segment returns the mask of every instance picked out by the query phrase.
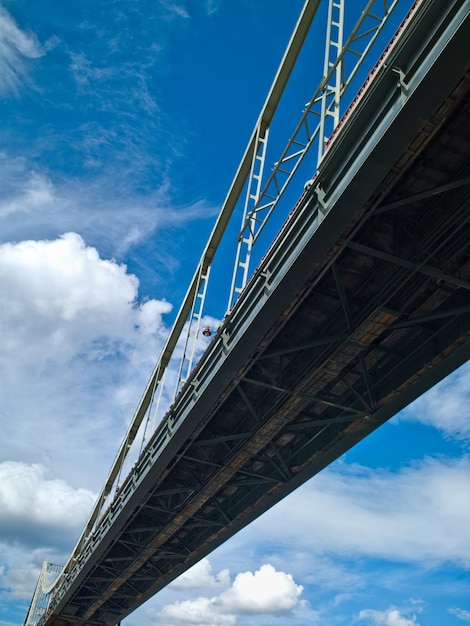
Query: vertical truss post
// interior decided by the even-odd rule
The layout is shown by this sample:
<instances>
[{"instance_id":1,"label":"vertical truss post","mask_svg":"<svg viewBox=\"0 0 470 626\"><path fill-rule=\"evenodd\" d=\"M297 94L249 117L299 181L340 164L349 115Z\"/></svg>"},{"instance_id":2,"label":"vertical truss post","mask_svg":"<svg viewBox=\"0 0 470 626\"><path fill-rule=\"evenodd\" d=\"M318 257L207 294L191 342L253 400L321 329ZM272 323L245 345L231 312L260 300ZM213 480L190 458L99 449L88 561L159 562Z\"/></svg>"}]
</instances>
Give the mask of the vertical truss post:
<instances>
[{"instance_id":1,"label":"vertical truss post","mask_svg":"<svg viewBox=\"0 0 470 626\"><path fill-rule=\"evenodd\" d=\"M195 292L191 310L187 324L187 331L185 339L183 354L181 359L175 391L175 398L180 388L188 378L191 372L202 315L210 272L211 265L206 266L200 264L198 275L197 288Z\"/></svg>"},{"instance_id":2,"label":"vertical truss post","mask_svg":"<svg viewBox=\"0 0 470 626\"><path fill-rule=\"evenodd\" d=\"M318 151L318 163L322 158L328 138L325 133L331 134L339 122L340 116L340 103L343 75L341 58L343 46L344 16L344 0L329 0L323 75L325 81L320 98L321 104Z\"/></svg>"},{"instance_id":3,"label":"vertical truss post","mask_svg":"<svg viewBox=\"0 0 470 626\"><path fill-rule=\"evenodd\" d=\"M155 388L152 396L152 400L148 412L148 416L146 428L147 430L149 428L151 434L153 433L156 427L158 417L162 398L166 375L167 369L165 368L160 378L158 383Z\"/></svg>"},{"instance_id":4,"label":"vertical truss post","mask_svg":"<svg viewBox=\"0 0 470 626\"><path fill-rule=\"evenodd\" d=\"M269 132L268 126L262 130L260 122L257 127L251 164L248 180L242 220L242 226L238 241L237 250L228 304L229 311L237 297L243 289L247 282L251 252L255 237L257 217L256 212L252 210L256 205L260 196L261 184L264 172L265 158Z\"/></svg>"},{"instance_id":5,"label":"vertical truss post","mask_svg":"<svg viewBox=\"0 0 470 626\"><path fill-rule=\"evenodd\" d=\"M341 108L345 103L345 94L354 84L354 80L360 68L371 71L374 67L365 67L368 55L377 39L398 5L403 0L368 0L358 20L343 43L345 27L350 27L344 16L345 0L329 0L329 8L326 27L326 37L323 76L310 101L302 112L302 116L280 157L275 163L257 200L246 217L239 238L250 225L256 224L256 231L253 238L253 245L259 236L303 160L315 142L317 143L317 160L312 163L311 172L316 170L340 122Z\"/></svg>"}]
</instances>

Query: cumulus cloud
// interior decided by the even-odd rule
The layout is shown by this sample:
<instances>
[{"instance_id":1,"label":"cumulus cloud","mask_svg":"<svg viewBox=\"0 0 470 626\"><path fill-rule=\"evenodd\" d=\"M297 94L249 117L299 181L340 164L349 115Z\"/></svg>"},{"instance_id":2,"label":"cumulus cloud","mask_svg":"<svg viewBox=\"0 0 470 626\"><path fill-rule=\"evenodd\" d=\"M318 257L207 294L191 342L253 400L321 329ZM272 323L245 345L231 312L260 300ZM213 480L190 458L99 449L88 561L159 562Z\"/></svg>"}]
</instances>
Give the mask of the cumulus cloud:
<instances>
[{"instance_id":1,"label":"cumulus cloud","mask_svg":"<svg viewBox=\"0 0 470 626\"><path fill-rule=\"evenodd\" d=\"M72 484L98 490L105 477L137 406L168 334L164 317L173 307L165 300L139 299L139 281L125 266L110 259L104 259L76 233L68 233L54 240L31 240L0 245L0 280L3 302L0 312L0 327L5 330L0 347L0 379L3 387L0 414L2 429L0 452L4 459L41 463ZM167 376L159 418L172 399L182 348L179 344ZM196 359L209 342L201 333L197 338ZM217 320L205 317L201 322L217 327ZM140 439L132 452L138 454Z\"/></svg>"},{"instance_id":2,"label":"cumulus cloud","mask_svg":"<svg viewBox=\"0 0 470 626\"><path fill-rule=\"evenodd\" d=\"M30 599L43 561L47 560L59 564L63 564L75 543L96 499L96 495L89 490L81 488L75 488L62 479L55 476L51 470L39 464L7 461L0 463L0 561L2 565L0 573L0 598L9 599Z\"/></svg>"},{"instance_id":3,"label":"cumulus cloud","mask_svg":"<svg viewBox=\"0 0 470 626\"><path fill-rule=\"evenodd\" d=\"M21 599L30 600L33 592L40 572L40 568L34 567L29 561L26 554L25 564L29 567L10 569L3 568L0 572L0 587L2 590L0 598L7 600L14 600Z\"/></svg>"},{"instance_id":4,"label":"cumulus cloud","mask_svg":"<svg viewBox=\"0 0 470 626\"><path fill-rule=\"evenodd\" d=\"M210 626L235 626L240 616L247 615L266 615L274 616L289 615L297 606L303 590L302 586L296 584L291 574L276 570L271 564L264 564L255 572L244 572L237 575L231 587L220 594L211 598L205 597L168 604L159 612L149 612L148 615L153 623L163 623L167 626L199 625Z\"/></svg>"},{"instance_id":5,"label":"cumulus cloud","mask_svg":"<svg viewBox=\"0 0 470 626\"><path fill-rule=\"evenodd\" d=\"M76 233L68 233L57 239L4 244L0 246L0 280L3 298L0 310L0 327L5 330L0 348L0 377L2 388L0 455L7 461L0 465L0 535L6 543L0 546L4 568L0 584L11 594L23 597L29 593L44 558L59 563L64 563L94 503L94 494L101 486L168 332L163 317L172 307L164 300L139 300L139 282L123 265L102 257ZM34 576L26 576L25 571L34 571Z\"/></svg>"},{"instance_id":6,"label":"cumulus cloud","mask_svg":"<svg viewBox=\"0 0 470 626\"><path fill-rule=\"evenodd\" d=\"M361 620L365 619L370 621L370 623L380 626L419 626L419 624L416 620L416 616L412 614L411 618L404 617L397 609L388 609L384 611L378 611L370 609L360 611L359 618Z\"/></svg>"},{"instance_id":7,"label":"cumulus cloud","mask_svg":"<svg viewBox=\"0 0 470 626\"><path fill-rule=\"evenodd\" d=\"M0 604L3 599L8 601L14 598L25 599L24 612L20 619L23 620L34 590L44 560L57 565L63 565L67 560L78 537L78 532L69 532L67 539L63 541L61 536L62 545L58 545L52 532L49 536L43 535L36 546L32 546L34 539L28 543L0 541L0 561L2 565L0 569ZM16 607L21 609L21 604L16 603Z\"/></svg>"},{"instance_id":8,"label":"cumulus cloud","mask_svg":"<svg viewBox=\"0 0 470 626\"><path fill-rule=\"evenodd\" d=\"M61 479L54 476L48 469L41 465L7 461L0 464L0 535L3 541L36 546L52 540L55 544L59 535L69 539L81 529L96 499L96 495L87 489L80 488L76 489Z\"/></svg>"},{"instance_id":9,"label":"cumulus cloud","mask_svg":"<svg viewBox=\"0 0 470 626\"><path fill-rule=\"evenodd\" d=\"M0 312L2 327L10 330L0 349L0 358L7 359L12 367L11 355L18 354L17 365L23 368L26 362L35 366L50 360L64 362L86 346L94 346L92 353L96 359L115 349L114 339L126 343L135 331L145 336L153 333L162 325L161 316L172 308L167 302L148 301L137 305L138 281L136 277L127 273L127 267L110 260L101 259L96 249L88 246L77 233L68 233L53 241L27 241L3 244L0 248L0 277L5 305Z\"/></svg>"},{"instance_id":10,"label":"cumulus cloud","mask_svg":"<svg viewBox=\"0 0 470 626\"><path fill-rule=\"evenodd\" d=\"M0 310L0 326L5 330L0 348L0 371L4 391L0 409L3 433L0 449L4 458L42 463L73 484L86 485L89 479L95 490L103 478L125 431L125 422L130 420L168 332L162 317L172 308L165 300L138 301L138 279L127 271L126 266L101 258L96 249L87 245L78 234L69 233L52 241L25 241L0 245L0 280L2 287L3 304Z\"/></svg>"},{"instance_id":11,"label":"cumulus cloud","mask_svg":"<svg viewBox=\"0 0 470 626\"><path fill-rule=\"evenodd\" d=\"M205 597L200 597L196 599L178 602L165 606L161 611L151 616L151 622L155 624L163 623L167 626L235 626L237 620L235 615L220 613L214 605L214 599Z\"/></svg>"},{"instance_id":12,"label":"cumulus cloud","mask_svg":"<svg viewBox=\"0 0 470 626\"><path fill-rule=\"evenodd\" d=\"M215 575L212 571L212 565L208 559L203 559L180 576L170 586L176 590L184 590L202 588L212 588L224 585L228 585L230 581L229 569L223 569Z\"/></svg>"},{"instance_id":13,"label":"cumulus cloud","mask_svg":"<svg viewBox=\"0 0 470 626\"><path fill-rule=\"evenodd\" d=\"M413 421L417 421L435 428L442 432L447 436L462 440L470 440L470 423L467 412L462 408L470 406L470 363L467 363L414 402L400 414L399 419L405 419Z\"/></svg>"},{"instance_id":14,"label":"cumulus cloud","mask_svg":"<svg viewBox=\"0 0 470 626\"><path fill-rule=\"evenodd\" d=\"M96 499L92 490L99 489L134 410L167 332L162 316L172 308L168 302L153 300L138 302L138 281L125 267L111 260L102 259L95 248L87 246L81 237L73 232L51 241L26 241L0 245L0 280L3 298L0 314L0 326L5 330L0 348L0 375L2 390L0 455L9 461L0 464L0 535L6 543L1 548L5 567L0 584L16 597L28 595L44 558L60 563L65 561ZM16 559L12 552L14 546L33 549ZM34 576L26 576L25 571L34 571Z\"/></svg>"},{"instance_id":15,"label":"cumulus cloud","mask_svg":"<svg viewBox=\"0 0 470 626\"><path fill-rule=\"evenodd\" d=\"M35 35L21 30L9 13L4 8L0 6L0 93L10 92L16 92L21 82L25 80L26 76L27 60L37 58L43 55L43 50Z\"/></svg>"},{"instance_id":16,"label":"cumulus cloud","mask_svg":"<svg viewBox=\"0 0 470 626\"><path fill-rule=\"evenodd\" d=\"M265 614L276 615L289 613L296 605L303 590L302 586L296 584L291 574L277 571L272 565L266 564L254 573L246 572L238 574L231 588L220 595L217 602L224 612L231 613L258 614Z\"/></svg>"}]
</instances>

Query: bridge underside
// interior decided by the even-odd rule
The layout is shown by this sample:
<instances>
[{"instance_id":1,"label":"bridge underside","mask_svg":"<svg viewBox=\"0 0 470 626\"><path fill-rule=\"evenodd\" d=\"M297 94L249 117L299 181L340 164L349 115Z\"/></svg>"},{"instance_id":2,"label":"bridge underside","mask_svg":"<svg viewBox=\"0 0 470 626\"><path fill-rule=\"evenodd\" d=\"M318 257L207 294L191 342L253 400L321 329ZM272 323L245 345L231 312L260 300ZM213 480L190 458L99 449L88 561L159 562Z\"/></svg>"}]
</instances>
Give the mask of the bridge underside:
<instances>
[{"instance_id":1,"label":"bridge underside","mask_svg":"<svg viewBox=\"0 0 470 626\"><path fill-rule=\"evenodd\" d=\"M245 325L241 348L234 348L212 379L212 391L203 392L183 425L173 432L167 456L155 456L136 468L134 493L128 495L126 484L115 505L121 513L93 549L99 560L89 559L47 621L48 626L62 626L70 623L114 624L245 525L326 466L468 358L470 317L470 159L470 75L464 72L427 115L410 124L396 157L388 164L399 140L389 149L386 139L353 180L338 201L345 220L327 215L289 270L284 285L276 287L264 324ZM313 187L301 200L280 235L276 247L297 231L299 241L318 201ZM270 289L269 255L233 312L234 318L254 285L264 280L266 292ZM228 317L213 343L221 354L235 323ZM198 379L210 365L210 354L202 363L180 400L197 392ZM288 306L279 304L289 292ZM165 427L171 429L172 414ZM328 188L327 174L322 186Z\"/></svg>"}]
</instances>

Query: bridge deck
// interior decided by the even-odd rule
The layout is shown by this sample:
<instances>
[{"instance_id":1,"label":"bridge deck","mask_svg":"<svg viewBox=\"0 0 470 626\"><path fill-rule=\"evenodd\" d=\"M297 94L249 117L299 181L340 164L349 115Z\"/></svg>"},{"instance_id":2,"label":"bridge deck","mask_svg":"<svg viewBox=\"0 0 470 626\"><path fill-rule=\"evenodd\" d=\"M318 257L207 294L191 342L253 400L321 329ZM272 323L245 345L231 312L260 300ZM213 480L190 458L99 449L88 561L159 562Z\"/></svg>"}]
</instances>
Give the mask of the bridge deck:
<instances>
[{"instance_id":1,"label":"bridge deck","mask_svg":"<svg viewBox=\"0 0 470 626\"><path fill-rule=\"evenodd\" d=\"M470 193L470 78L468 60L460 57L470 37L470 22L467 2L429 3L413 30L394 50L388 67L378 73L332 145L311 188L304 194L230 315L225 320L203 358L118 495L110 510L51 602L48 626L73 623L114 624L210 551L356 443L469 357L470 295ZM405 78L400 88L394 67L404 68Z\"/></svg>"}]
</instances>

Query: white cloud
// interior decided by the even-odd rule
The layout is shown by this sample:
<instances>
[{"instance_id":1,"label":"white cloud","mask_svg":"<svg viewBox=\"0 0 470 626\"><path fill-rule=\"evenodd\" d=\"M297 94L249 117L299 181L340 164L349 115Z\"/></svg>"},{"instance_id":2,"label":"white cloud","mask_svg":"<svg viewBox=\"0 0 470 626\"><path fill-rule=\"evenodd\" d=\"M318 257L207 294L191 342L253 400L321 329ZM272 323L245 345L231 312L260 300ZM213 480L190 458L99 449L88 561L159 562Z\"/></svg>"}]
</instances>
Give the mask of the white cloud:
<instances>
[{"instance_id":1,"label":"white cloud","mask_svg":"<svg viewBox=\"0 0 470 626\"><path fill-rule=\"evenodd\" d=\"M254 574L250 572L239 573L230 589L220 595L217 603L225 613L262 614L276 615L288 613L295 607L303 590L302 586L296 584L291 574L277 571L271 564L264 564Z\"/></svg>"},{"instance_id":2,"label":"white cloud","mask_svg":"<svg viewBox=\"0 0 470 626\"><path fill-rule=\"evenodd\" d=\"M6 600L21 599L30 600L39 576L40 568L35 568L29 562L25 562L29 567L14 569L4 569L0 574L0 588L3 590L0 596Z\"/></svg>"},{"instance_id":3,"label":"white cloud","mask_svg":"<svg viewBox=\"0 0 470 626\"><path fill-rule=\"evenodd\" d=\"M202 588L207 589L229 584L230 580L229 569L224 569L216 574L212 574L212 565L208 559L203 559L180 576L171 584L172 589L183 590Z\"/></svg>"},{"instance_id":4,"label":"white cloud","mask_svg":"<svg viewBox=\"0 0 470 626\"><path fill-rule=\"evenodd\" d=\"M456 607L449 608L449 612L456 617L464 621L469 622L470 622L470 611L461 609Z\"/></svg>"},{"instance_id":5,"label":"white cloud","mask_svg":"<svg viewBox=\"0 0 470 626\"><path fill-rule=\"evenodd\" d=\"M55 205L58 200L55 195L52 183L44 176L35 172L28 172L26 178L22 183L19 194L16 189L12 189L12 196L4 198L0 203L0 217L5 217L11 214L30 214L34 212L41 211ZM18 162L15 168L14 163L10 165L5 173L10 177L12 173L15 174L14 169L18 170ZM11 177L9 181L11 185Z\"/></svg>"},{"instance_id":6,"label":"white cloud","mask_svg":"<svg viewBox=\"0 0 470 626\"><path fill-rule=\"evenodd\" d=\"M160 612L148 611L147 615L153 623L163 623L167 626L199 625L208 626L235 626L240 616L247 615L267 615L274 616L289 615L298 606L303 587L295 583L292 575L276 570L271 564L264 564L255 572L244 572L237 575L231 587L217 596L211 597L199 597L193 600L187 600L166 605Z\"/></svg>"},{"instance_id":7,"label":"white cloud","mask_svg":"<svg viewBox=\"0 0 470 626\"><path fill-rule=\"evenodd\" d=\"M68 233L57 239L36 241L32 240L0 245L0 280L3 300L0 310L0 327L5 330L0 347L0 379L4 388L2 392L0 458L16 461L22 460L43 465L72 484L99 490L141 397L168 333L164 317L172 308L166 300L139 300L139 280L123 265L102 257L76 233ZM178 345L163 397L167 407L176 386L177 357L182 353ZM196 353L200 354L209 341L201 335L197 340ZM204 318L203 322L216 326L216 320Z\"/></svg>"},{"instance_id":8,"label":"white cloud","mask_svg":"<svg viewBox=\"0 0 470 626\"><path fill-rule=\"evenodd\" d=\"M188 204L175 205L171 196L174 186L166 174L161 174L161 179L154 189L144 194L135 191L133 186L140 173L151 164L143 155L132 155L130 167L121 168L118 155L112 154L104 167L93 164L89 171L85 167L77 178L41 170L25 156L15 157L6 152L0 152L0 215L2 222L0 241L13 241L54 239L65 232L75 232L98 247L101 253L116 258L130 258L138 261L140 273L152 274L152 280L159 279L163 281L165 271L173 272L178 268L182 251L178 249L178 239L173 235L176 227L184 230L198 222L211 221L219 209L200 199ZM56 151L55 138L49 139L45 137L46 145L35 150ZM86 138L82 137L73 143L81 142L83 151L93 160L93 146L83 144ZM202 252L205 239L194 243L194 252ZM125 146L123 150L126 160L134 148ZM160 168L153 162L151 168L160 173ZM94 132L92 141L101 142ZM158 233L158 245L155 244L155 233ZM139 258L134 254L140 245Z\"/></svg>"},{"instance_id":9,"label":"white cloud","mask_svg":"<svg viewBox=\"0 0 470 626\"><path fill-rule=\"evenodd\" d=\"M390 609L383 611L378 611L370 609L360 611L359 619L368 619L370 622L379 626L419 626L419 624L416 620L416 616L414 615L409 619L401 615L401 613L396 609Z\"/></svg>"},{"instance_id":10,"label":"white cloud","mask_svg":"<svg viewBox=\"0 0 470 626\"><path fill-rule=\"evenodd\" d=\"M220 613L214 605L214 599L203 597L196 598L198 599L178 602L166 606L158 613L149 614L152 623L157 624L165 624L165 626L235 626L237 619L235 615Z\"/></svg>"},{"instance_id":11,"label":"white cloud","mask_svg":"<svg viewBox=\"0 0 470 626\"><path fill-rule=\"evenodd\" d=\"M170 21L176 18L180 18L186 20L190 18L190 16L184 4L185 3L176 2L173 0L162 0L161 4L164 10L163 15L164 19Z\"/></svg>"},{"instance_id":12,"label":"white cloud","mask_svg":"<svg viewBox=\"0 0 470 626\"><path fill-rule=\"evenodd\" d=\"M26 241L0 245L0 279L3 299L0 311L0 326L5 330L0 348L0 373L4 391L0 409L3 429L0 450L3 458L43 463L72 484L87 485L97 489L115 454L125 430L125 424L132 416L167 334L163 316L172 309L168 302L161 300L138 301L138 280L122 265L101 258L95 248L89 247L76 233L69 233L53 241Z\"/></svg>"},{"instance_id":13,"label":"white cloud","mask_svg":"<svg viewBox=\"0 0 470 626\"><path fill-rule=\"evenodd\" d=\"M10 92L16 92L19 86L26 78L26 60L40 57L44 53L35 35L21 30L9 13L4 8L0 6L0 93Z\"/></svg>"},{"instance_id":14,"label":"white cloud","mask_svg":"<svg viewBox=\"0 0 470 626\"><path fill-rule=\"evenodd\" d=\"M295 545L295 552L311 551L316 555L335 555L344 558L355 556L381 558L397 562L428 563L452 563L464 568L470 568L470 502L468 498L468 485L470 481L470 458L447 460L428 459L411 467L404 467L397 472L342 465L338 468L324 471L254 523L247 531L251 540L260 543L281 541L284 546Z\"/></svg>"},{"instance_id":15,"label":"white cloud","mask_svg":"<svg viewBox=\"0 0 470 626\"><path fill-rule=\"evenodd\" d=\"M10 362L8 369L33 365L36 370L51 360L63 363L87 347L94 359L103 358L118 347L115 342L128 342L134 334L149 336L162 325L161 316L170 310L169 303L152 301L137 305L138 281L135 276L127 274L126 267L111 261L101 259L96 249L86 246L82 238L74 233L68 233L53 241L28 241L0 246L0 277L4 302L0 314L2 327L10 330L0 348L0 359ZM14 362L11 355L16 355Z\"/></svg>"},{"instance_id":16,"label":"white cloud","mask_svg":"<svg viewBox=\"0 0 470 626\"><path fill-rule=\"evenodd\" d=\"M46 559L61 564L73 547L96 499L96 495L89 490L81 488L75 488L56 476L48 469L42 465L7 461L0 464L0 557L3 567L0 573L0 587L4 596L12 598L30 598L39 573L42 561Z\"/></svg>"},{"instance_id":17,"label":"white cloud","mask_svg":"<svg viewBox=\"0 0 470 626\"><path fill-rule=\"evenodd\" d=\"M100 82L118 76L119 68L111 66L99 67L93 67L90 60L83 52L77 53L71 52L70 55L71 60L70 69L77 83L81 85L86 85L92 82Z\"/></svg>"},{"instance_id":18,"label":"white cloud","mask_svg":"<svg viewBox=\"0 0 470 626\"><path fill-rule=\"evenodd\" d=\"M47 541L57 543L59 537L70 538L80 531L96 499L96 495L89 490L80 488L76 489L69 485L63 480L53 476L49 470L41 465L7 461L0 464L0 534L2 541L13 542L25 545L39 545Z\"/></svg>"},{"instance_id":19,"label":"white cloud","mask_svg":"<svg viewBox=\"0 0 470 626\"><path fill-rule=\"evenodd\" d=\"M466 408L470 405L470 361L441 382L400 413L397 421L403 419L420 422L438 429L446 435L461 440L470 440L470 422Z\"/></svg>"},{"instance_id":20,"label":"white cloud","mask_svg":"<svg viewBox=\"0 0 470 626\"><path fill-rule=\"evenodd\" d=\"M95 501L95 495L88 489L72 486L90 484L99 490L124 432L122 420L131 418L149 372L142 365L152 366L167 331L161 317L171 307L166 302L151 300L141 304L136 301L138 281L115 262L101 260L95 249L87 247L78 235L68 234L59 240L10 244L0 247L0 265L6 298L0 312L11 331L3 343L0 378L4 384L1 410L2 432L0 451L2 457L33 459L41 463L6 462L0 465L0 555L5 568L0 577L0 585L8 597L30 597L43 559L61 564L65 562ZM203 577L199 584L225 585L229 579L228 570L212 576L208 564L202 567ZM53 341L58 331L62 333L60 342Z\"/></svg>"},{"instance_id":21,"label":"white cloud","mask_svg":"<svg viewBox=\"0 0 470 626\"><path fill-rule=\"evenodd\" d=\"M223 0L205 0L204 5L205 13L209 16L218 11L221 5L222 1Z\"/></svg>"}]
</instances>

